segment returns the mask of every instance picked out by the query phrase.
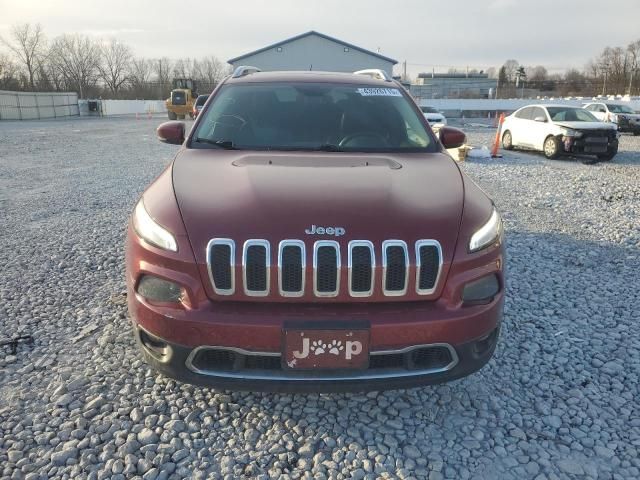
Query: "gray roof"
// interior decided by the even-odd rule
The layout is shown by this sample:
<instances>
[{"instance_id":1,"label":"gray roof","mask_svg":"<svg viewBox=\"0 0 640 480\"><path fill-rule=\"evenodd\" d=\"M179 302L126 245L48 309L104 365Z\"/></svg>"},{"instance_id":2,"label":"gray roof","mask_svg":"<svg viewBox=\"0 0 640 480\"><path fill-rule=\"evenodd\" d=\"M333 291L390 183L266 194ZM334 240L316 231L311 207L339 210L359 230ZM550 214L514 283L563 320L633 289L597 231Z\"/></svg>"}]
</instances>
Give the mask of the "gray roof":
<instances>
[{"instance_id":1,"label":"gray roof","mask_svg":"<svg viewBox=\"0 0 640 480\"><path fill-rule=\"evenodd\" d=\"M315 35L320 37L340 44L351 49L357 50L366 54L374 56L389 62L395 65L398 61L389 57L384 56L378 53L367 50L357 46L318 32L313 30L301 34L281 41L242 55L229 59L227 63L232 64L242 59L277 47L308 36Z\"/></svg>"}]
</instances>

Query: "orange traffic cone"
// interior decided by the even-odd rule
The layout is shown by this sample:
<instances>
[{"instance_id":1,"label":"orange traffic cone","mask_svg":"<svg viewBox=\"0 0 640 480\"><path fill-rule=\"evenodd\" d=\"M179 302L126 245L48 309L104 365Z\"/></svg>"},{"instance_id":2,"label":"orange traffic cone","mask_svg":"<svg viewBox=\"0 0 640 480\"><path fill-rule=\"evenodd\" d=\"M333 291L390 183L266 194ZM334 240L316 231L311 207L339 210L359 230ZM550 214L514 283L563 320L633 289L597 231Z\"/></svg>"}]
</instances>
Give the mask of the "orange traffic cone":
<instances>
[{"instance_id":1,"label":"orange traffic cone","mask_svg":"<svg viewBox=\"0 0 640 480\"><path fill-rule=\"evenodd\" d=\"M504 113L501 113L495 138L493 147L491 153L492 158L500 158L503 156L498 153L501 138L501 134L502 126L504 122Z\"/></svg>"}]
</instances>

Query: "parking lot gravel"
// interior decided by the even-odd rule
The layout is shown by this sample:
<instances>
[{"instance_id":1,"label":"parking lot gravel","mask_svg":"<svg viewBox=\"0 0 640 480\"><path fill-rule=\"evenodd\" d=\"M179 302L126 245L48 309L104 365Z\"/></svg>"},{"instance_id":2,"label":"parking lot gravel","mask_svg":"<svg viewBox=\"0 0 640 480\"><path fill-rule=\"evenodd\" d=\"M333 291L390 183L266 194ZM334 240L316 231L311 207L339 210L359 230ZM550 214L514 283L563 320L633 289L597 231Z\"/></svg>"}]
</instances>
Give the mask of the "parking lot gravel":
<instances>
[{"instance_id":1,"label":"parking lot gravel","mask_svg":"<svg viewBox=\"0 0 640 480\"><path fill-rule=\"evenodd\" d=\"M508 259L508 290L503 328L495 358L477 374L445 385L387 392L300 395L224 392L181 384L154 373L144 364L131 335L124 294L123 245L126 219L141 191L169 162L177 147L158 143L153 130L161 120L114 118L0 123L0 341L26 335L13 354L9 345L0 347L0 477L4 479L87 478L95 479L238 478L299 478L558 479L563 478L640 479L640 299L640 137L622 136L620 153L612 162L586 166L573 159L549 161L536 154L509 151L502 159L464 161L462 168L494 198L505 219ZM490 144L494 130L472 127L467 130L471 145Z\"/></svg>"}]
</instances>

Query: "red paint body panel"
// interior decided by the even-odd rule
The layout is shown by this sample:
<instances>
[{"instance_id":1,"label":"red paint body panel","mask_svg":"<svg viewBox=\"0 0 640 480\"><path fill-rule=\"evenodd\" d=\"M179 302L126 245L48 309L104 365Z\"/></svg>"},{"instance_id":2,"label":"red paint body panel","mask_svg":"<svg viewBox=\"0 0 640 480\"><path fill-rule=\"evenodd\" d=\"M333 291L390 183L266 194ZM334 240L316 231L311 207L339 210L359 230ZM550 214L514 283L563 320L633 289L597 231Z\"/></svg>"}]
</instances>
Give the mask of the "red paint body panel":
<instances>
[{"instance_id":1,"label":"red paint body panel","mask_svg":"<svg viewBox=\"0 0 640 480\"><path fill-rule=\"evenodd\" d=\"M452 259L462 212L463 183L460 171L451 159L443 154L407 154L394 158L369 154L316 154L303 156L299 153L240 152L208 150L183 150L176 158L173 168L173 180L179 206L207 293L216 299L208 278L206 263L206 245L212 238L232 238L240 251L245 240L258 238L268 240L271 245L271 278L277 278L277 245L283 239L299 239L307 241L307 266L312 264L312 248L314 240L336 240L345 254L349 240L371 240L376 247L377 279L381 278L382 241L390 239L405 240L410 248L418 239L436 239L442 244L444 260L443 277L447 275ZM221 301L274 302L349 302L402 301L426 298L415 294L415 271L411 271L408 295L401 298L383 297L379 281L372 297L356 299L348 296L346 289L334 298L316 298L309 289L304 296L296 299L271 295L266 298L246 297L239 288L235 295L216 298ZM345 226L347 234L338 238L326 235L306 235L304 230L312 225ZM347 285L347 268L342 268L341 285ZM312 270L308 269L307 285L313 285ZM241 279L241 267L237 265L236 278ZM440 289L428 298L438 298ZM394 169L391 164L402 166Z\"/></svg>"}]
</instances>

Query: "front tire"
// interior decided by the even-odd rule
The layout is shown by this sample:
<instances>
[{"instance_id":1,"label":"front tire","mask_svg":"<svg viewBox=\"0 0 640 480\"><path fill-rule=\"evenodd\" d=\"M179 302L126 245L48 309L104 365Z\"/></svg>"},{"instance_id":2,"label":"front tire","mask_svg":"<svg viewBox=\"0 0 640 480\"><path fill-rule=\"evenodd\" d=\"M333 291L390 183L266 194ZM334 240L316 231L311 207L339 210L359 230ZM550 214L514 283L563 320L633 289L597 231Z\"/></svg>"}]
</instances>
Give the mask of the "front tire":
<instances>
[{"instance_id":1,"label":"front tire","mask_svg":"<svg viewBox=\"0 0 640 480\"><path fill-rule=\"evenodd\" d=\"M168 111L168 118L171 120L176 120L177 118L177 117L176 113L172 112L173 111Z\"/></svg>"},{"instance_id":2,"label":"front tire","mask_svg":"<svg viewBox=\"0 0 640 480\"><path fill-rule=\"evenodd\" d=\"M611 148L604 154L599 154L598 153L597 158L602 161L610 161L614 158L618 151L618 146Z\"/></svg>"},{"instance_id":3,"label":"front tire","mask_svg":"<svg viewBox=\"0 0 640 480\"><path fill-rule=\"evenodd\" d=\"M560 143L557 138L553 136L548 136L544 143L543 150L545 157L549 159L555 159L559 157L560 151Z\"/></svg>"},{"instance_id":4,"label":"front tire","mask_svg":"<svg viewBox=\"0 0 640 480\"><path fill-rule=\"evenodd\" d=\"M502 143L503 149L508 150L512 150L513 148L512 136L511 132L507 130L503 135L502 139Z\"/></svg>"}]
</instances>

